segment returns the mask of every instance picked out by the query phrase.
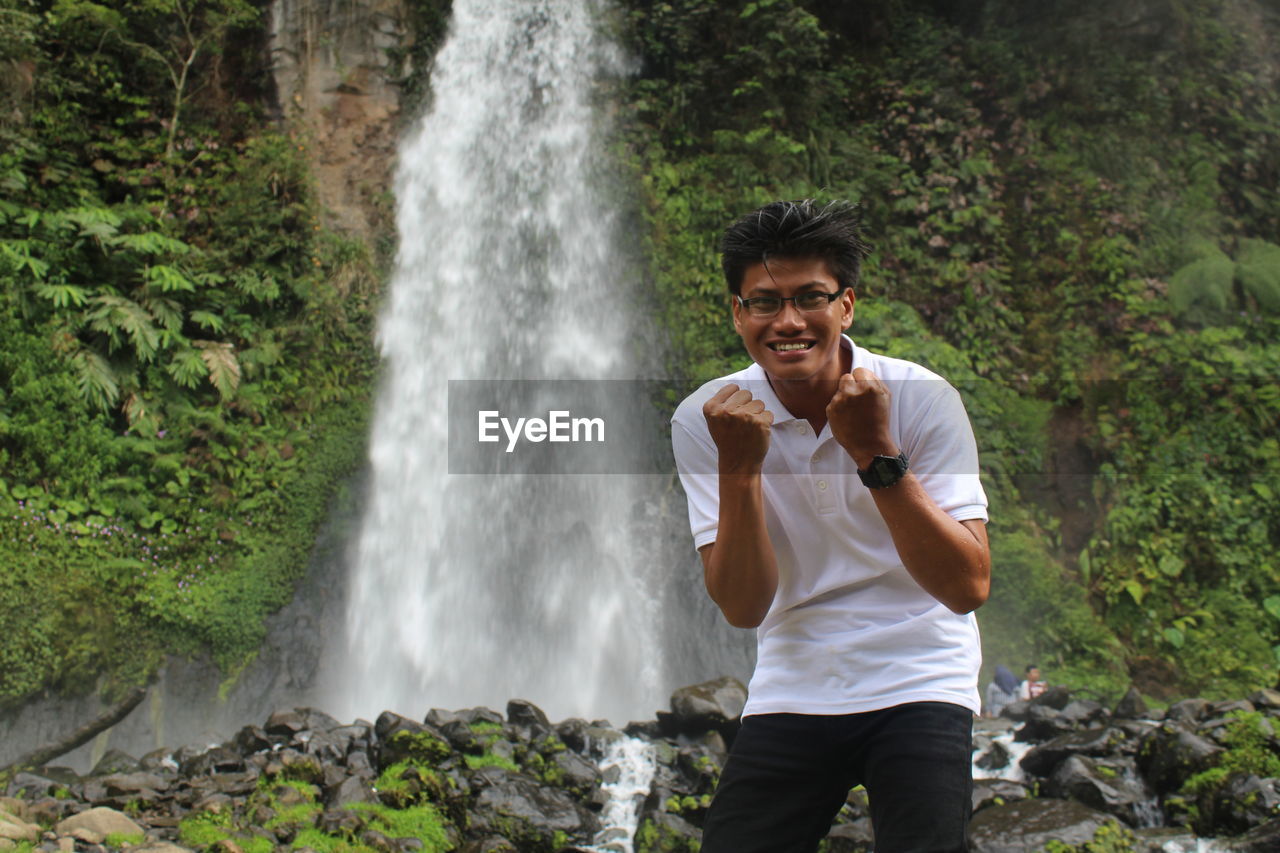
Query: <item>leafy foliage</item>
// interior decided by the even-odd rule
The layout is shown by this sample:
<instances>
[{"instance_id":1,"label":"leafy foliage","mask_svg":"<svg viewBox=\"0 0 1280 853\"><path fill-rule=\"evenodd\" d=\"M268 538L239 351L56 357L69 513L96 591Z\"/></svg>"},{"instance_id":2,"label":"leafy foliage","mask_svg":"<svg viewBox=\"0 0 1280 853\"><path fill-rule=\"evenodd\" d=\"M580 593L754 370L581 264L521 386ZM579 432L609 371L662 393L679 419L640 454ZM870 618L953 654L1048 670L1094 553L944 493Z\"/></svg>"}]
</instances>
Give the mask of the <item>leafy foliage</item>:
<instances>
[{"instance_id":1,"label":"leafy foliage","mask_svg":"<svg viewBox=\"0 0 1280 853\"><path fill-rule=\"evenodd\" d=\"M1273 683L1280 649L1280 579L1275 566L1279 401L1273 392L1278 318L1275 308L1280 172L1280 108L1268 46L1276 23L1217 0L1171 0L1123 13L1100 1L1027 6L1000 0L946 7L932 3L837 4L799 0L628 3L630 44L642 67L628 91L628 123L619 147L640 179L651 269L674 350L672 371L701 380L743 366L746 358L731 328L714 238L735 217L770 199L808 196L862 199L875 249L864 270L853 334L861 344L930 365L961 387L978 435L992 511L993 595L981 614L988 662L1045 663L1050 678L1117 693L1131 680L1150 693L1229 693Z\"/></svg>"},{"instance_id":2,"label":"leafy foliage","mask_svg":"<svg viewBox=\"0 0 1280 853\"><path fill-rule=\"evenodd\" d=\"M147 678L166 653L210 653L229 669L253 652L261 638L263 617L288 600L334 489L360 459L374 359L369 342L371 282L377 275L369 251L324 229L312 196L304 142L264 126L252 94L226 88L251 59L234 46L259 13L241 0L144 0L108 6L77 0L2 0L0 9L4 67L30 83L0 113L0 506L0 629L12 640L0 654L0 702L12 702L41 689L88 690L104 672L116 687Z\"/></svg>"}]
</instances>

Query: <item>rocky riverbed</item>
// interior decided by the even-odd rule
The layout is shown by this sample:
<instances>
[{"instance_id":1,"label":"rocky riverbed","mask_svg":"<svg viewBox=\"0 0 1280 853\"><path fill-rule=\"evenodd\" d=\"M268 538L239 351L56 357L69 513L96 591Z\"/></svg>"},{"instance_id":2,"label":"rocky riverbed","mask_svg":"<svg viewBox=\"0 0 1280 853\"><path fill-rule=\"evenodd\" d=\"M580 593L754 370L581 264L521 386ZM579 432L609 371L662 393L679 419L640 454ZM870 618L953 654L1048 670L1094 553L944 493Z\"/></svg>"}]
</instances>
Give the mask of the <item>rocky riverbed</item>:
<instances>
[{"instance_id":1,"label":"rocky riverbed","mask_svg":"<svg viewBox=\"0 0 1280 853\"><path fill-rule=\"evenodd\" d=\"M343 723L315 709L282 710L221 744L159 750L138 758L111 752L85 777L50 766L11 774L0 802L0 848L49 851L171 853L177 849L264 853L278 849L391 853L456 850L464 853L608 851L697 851L701 824L745 700L745 688L731 678L680 689L657 719L616 728L604 721L551 721L533 704L513 699L505 709L431 710L420 721L385 712L374 722ZM1112 709L1057 688L1030 703L1014 703L997 719L976 721L973 849L979 853L1038 850L1055 840L1065 849L1162 851L1280 851L1280 747L1275 728L1280 717L1280 692L1262 690L1245 700L1218 703L1193 698L1153 714L1133 692ZM823 846L825 853L871 850L873 840L864 791L853 791Z\"/></svg>"}]
</instances>

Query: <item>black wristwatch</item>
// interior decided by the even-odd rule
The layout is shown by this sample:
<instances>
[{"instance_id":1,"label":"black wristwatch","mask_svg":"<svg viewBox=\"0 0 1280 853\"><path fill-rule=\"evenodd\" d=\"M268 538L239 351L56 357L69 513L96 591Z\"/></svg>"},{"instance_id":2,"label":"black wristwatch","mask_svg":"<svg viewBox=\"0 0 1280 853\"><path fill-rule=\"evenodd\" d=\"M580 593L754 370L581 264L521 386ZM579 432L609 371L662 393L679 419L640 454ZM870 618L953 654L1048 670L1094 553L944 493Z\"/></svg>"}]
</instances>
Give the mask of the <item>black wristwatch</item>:
<instances>
[{"instance_id":1,"label":"black wristwatch","mask_svg":"<svg viewBox=\"0 0 1280 853\"><path fill-rule=\"evenodd\" d=\"M899 453L896 457L879 455L875 457L865 470L859 468L858 473L864 485L873 489L885 488L894 485L904 477L909 468L907 456L903 453Z\"/></svg>"}]
</instances>

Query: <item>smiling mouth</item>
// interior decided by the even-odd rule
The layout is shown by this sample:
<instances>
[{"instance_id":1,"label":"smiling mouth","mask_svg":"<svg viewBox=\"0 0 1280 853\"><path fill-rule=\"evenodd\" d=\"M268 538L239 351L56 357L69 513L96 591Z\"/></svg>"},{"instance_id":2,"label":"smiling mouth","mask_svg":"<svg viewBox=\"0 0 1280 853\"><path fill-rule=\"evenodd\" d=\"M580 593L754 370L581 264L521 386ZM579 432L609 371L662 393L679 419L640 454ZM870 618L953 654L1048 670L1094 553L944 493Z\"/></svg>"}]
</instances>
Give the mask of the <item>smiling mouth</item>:
<instances>
[{"instance_id":1,"label":"smiling mouth","mask_svg":"<svg viewBox=\"0 0 1280 853\"><path fill-rule=\"evenodd\" d=\"M791 352L808 350L814 346L813 342L775 342L767 345L773 350L779 352Z\"/></svg>"}]
</instances>

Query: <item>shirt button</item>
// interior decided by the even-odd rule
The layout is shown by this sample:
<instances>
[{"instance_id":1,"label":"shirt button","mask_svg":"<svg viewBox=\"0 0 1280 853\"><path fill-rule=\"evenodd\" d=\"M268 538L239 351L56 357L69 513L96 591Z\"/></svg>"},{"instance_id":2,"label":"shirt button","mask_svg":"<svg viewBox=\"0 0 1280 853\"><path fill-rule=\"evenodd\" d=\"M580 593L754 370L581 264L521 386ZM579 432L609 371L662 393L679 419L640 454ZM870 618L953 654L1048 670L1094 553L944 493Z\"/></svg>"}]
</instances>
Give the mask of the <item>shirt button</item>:
<instances>
[{"instance_id":1,"label":"shirt button","mask_svg":"<svg viewBox=\"0 0 1280 853\"><path fill-rule=\"evenodd\" d=\"M826 480L819 480L817 486L820 491L825 491L828 485Z\"/></svg>"}]
</instances>

